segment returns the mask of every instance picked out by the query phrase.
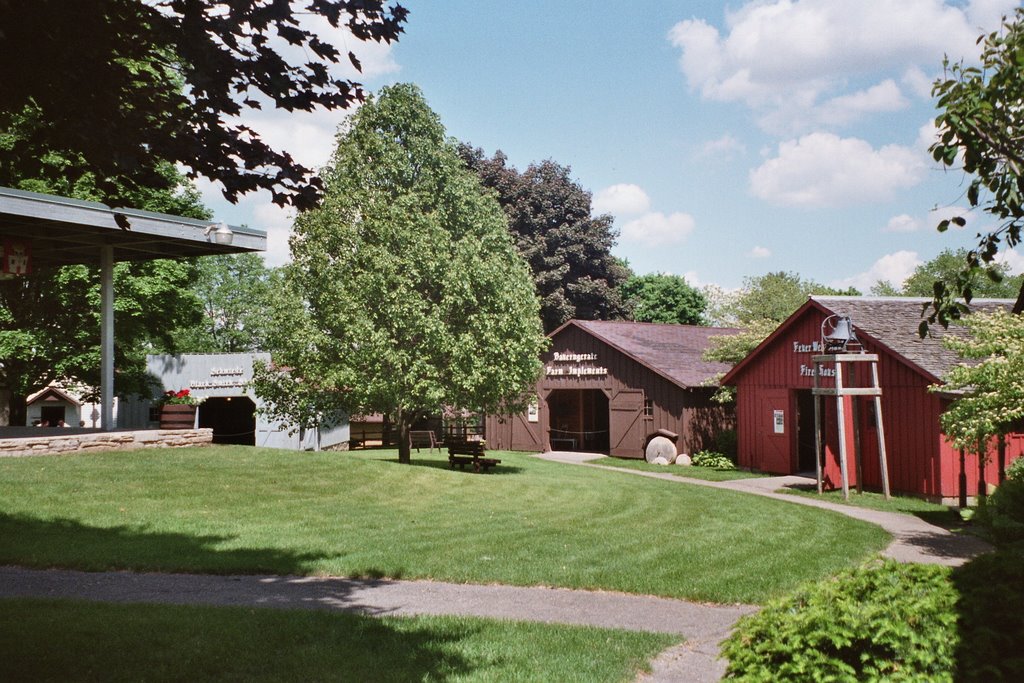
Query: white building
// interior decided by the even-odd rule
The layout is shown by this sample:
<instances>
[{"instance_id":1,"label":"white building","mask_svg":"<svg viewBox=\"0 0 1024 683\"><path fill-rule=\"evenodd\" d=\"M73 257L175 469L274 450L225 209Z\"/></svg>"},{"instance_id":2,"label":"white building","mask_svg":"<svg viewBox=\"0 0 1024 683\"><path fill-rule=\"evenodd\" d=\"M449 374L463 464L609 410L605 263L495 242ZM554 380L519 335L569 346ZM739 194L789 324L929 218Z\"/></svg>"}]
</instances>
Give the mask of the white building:
<instances>
[{"instance_id":1,"label":"white building","mask_svg":"<svg viewBox=\"0 0 1024 683\"><path fill-rule=\"evenodd\" d=\"M340 414L336 423L303 433L296 429L293 434L281 423L269 420L261 411L262 403L251 386L254 360L270 363L270 353L237 353L230 354L147 355L147 370L156 379L159 389L151 399L135 399L121 403L117 425L122 428L156 428L159 422L157 399L163 392L189 389L190 395L202 400L197 412L196 427L211 427L214 431L214 443L226 443L302 450L341 449L347 448L350 436L348 416Z\"/></svg>"}]
</instances>

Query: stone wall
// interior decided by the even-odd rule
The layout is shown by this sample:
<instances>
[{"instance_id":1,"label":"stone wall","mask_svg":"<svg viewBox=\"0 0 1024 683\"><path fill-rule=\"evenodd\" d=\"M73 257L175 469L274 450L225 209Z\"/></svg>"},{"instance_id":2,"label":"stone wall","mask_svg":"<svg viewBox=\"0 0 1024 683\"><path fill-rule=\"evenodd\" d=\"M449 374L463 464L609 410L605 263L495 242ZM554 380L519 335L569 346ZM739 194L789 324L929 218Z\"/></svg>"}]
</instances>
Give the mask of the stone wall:
<instances>
[{"instance_id":1,"label":"stone wall","mask_svg":"<svg viewBox=\"0 0 1024 683\"><path fill-rule=\"evenodd\" d=\"M161 448L212 445L213 430L209 428L179 430L152 430L97 432L71 434L62 434L56 429L46 429L44 434L29 437L0 439L0 457L12 457L79 453L146 448Z\"/></svg>"}]
</instances>

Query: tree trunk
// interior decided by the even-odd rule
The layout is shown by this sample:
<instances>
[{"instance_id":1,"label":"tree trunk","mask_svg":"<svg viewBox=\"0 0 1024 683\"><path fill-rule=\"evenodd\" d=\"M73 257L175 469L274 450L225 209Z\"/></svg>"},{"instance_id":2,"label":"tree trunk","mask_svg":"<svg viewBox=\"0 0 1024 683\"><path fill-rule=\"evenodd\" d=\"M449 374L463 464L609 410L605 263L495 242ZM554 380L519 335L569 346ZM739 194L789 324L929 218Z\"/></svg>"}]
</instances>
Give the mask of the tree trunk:
<instances>
[{"instance_id":1,"label":"tree trunk","mask_svg":"<svg viewBox=\"0 0 1024 683\"><path fill-rule=\"evenodd\" d=\"M1019 291L1018 296L1012 310L1012 313L1020 315L1024 310L1024 285L1023 283Z\"/></svg>"},{"instance_id":2,"label":"tree trunk","mask_svg":"<svg viewBox=\"0 0 1024 683\"><path fill-rule=\"evenodd\" d=\"M9 402L9 426L27 426L27 395L11 394Z\"/></svg>"},{"instance_id":3,"label":"tree trunk","mask_svg":"<svg viewBox=\"0 0 1024 683\"><path fill-rule=\"evenodd\" d=\"M409 434L414 414L400 408L396 411L396 415L398 430L398 459L400 463L407 464L411 464L411 447Z\"/></svg>"},{"instance_id":4,"label":"tree trunk","mask_svg":"<svg viewBox=\"0 0 1024 683\"><path fill-rule=\"evenodd\" d=\"M8 388L0 388L0 426L11 426L10 416L12 393Z\"/></svg>"}]
</instances>

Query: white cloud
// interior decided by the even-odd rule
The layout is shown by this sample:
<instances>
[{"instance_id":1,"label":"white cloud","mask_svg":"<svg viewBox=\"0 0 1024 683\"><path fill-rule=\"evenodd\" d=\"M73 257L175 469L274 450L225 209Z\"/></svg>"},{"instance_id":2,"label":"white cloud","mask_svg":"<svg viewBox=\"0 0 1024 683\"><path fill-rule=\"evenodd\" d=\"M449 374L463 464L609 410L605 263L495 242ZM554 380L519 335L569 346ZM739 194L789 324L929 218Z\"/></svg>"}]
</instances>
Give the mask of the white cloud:
<instances>
[{"instance_id":1,"label":"white cloud","mask_svg":"<svg viewBox=\"0 0 1024 683\"><path fill-rule=\"evenodd\" d=\"M922 179L926 166L920 154L906 147L889 145L876 150L866 141L855 138L843 138L827 133L816 133L779 144L777 156L766 161L750 173L751 190L756 197L779 205L814 207L837 206L889 200L898 190L916 186Z\"/></svg>"},{"instance_id":2,"label":"white cloud","mask_svg":"<svg viewBox=\"0 0 1024 683\"><path fill-rule=\"evenodd\" d=\"M887 224L883 231L886 232L914 232L921 228L921 222L908 214L900 214L889 219Z\"/></svg>"},{"instance_id":3,"label":"white cloud","mask_svg":"<svg viewBox=\"0 0 1024 683\"><path fill-rule=\"evenodd\" d=\"M767 258L771 256L772 254L771 250L765 247L761 246L754 246L747 254L749 257L758 259Z\"/></svg>"},{"instance_id":4,"label":"white cloud","mask_svg":"<svg viewBox=\"0 0 1024 683\"><path fill-rule=\"evenodd\" d=\"M933 143L939 140L938 130L935 125L933 119L923 124L919 129L915 146L923 151L927 152Z\"/></svg>"},{"instance_id":5,"label":"white cloud","mask_svg":"<svg viewBox=\"0 0 1024 683\"><path fill-rule=\"evenodd\" d=\"M901 287L904 282L922 262L916 252L903 250L879 258L867 271L842 280L834 281L831 286L843 289L852 286L863 292L868 292L874 284L880 281L888 282L897 288Z\"/></svg>"},{"instance_id":6,"label":"white cloud","mask_svg":"<svg viewBox=\"0 0 1024 683\"><path fill-rule=\"evenodd\" d=\"M616 184L603 189L596 193L593 199L592 205L594 214L610 213L614 216L634 216L647 212L650 207L650 198L642 188L634 184Z\"/></svg>"},{"instance_id":7,"label":"white cloud","mask_svg":"<svg viewBox=\"0 0 1024 683\"><path fill-rule=\"evenodd\" d=\"M893 80L888 79L865 90L838 96L824 103L819 109L818 116L820 122L827 125L844 125L854 121L866 114L897 111L908 107L909 103Z\"/></svg>"},{"instance_id":8,"label":"white cloud","mask_svg":"<svg viewBox=\"0 0 1024 683\"><path fill-rule=\"evenodd\" d=\"M704 143L701 147L697 157L702 158L727 159L731 157L735 154L742 154L746 152L746 146L736 138L730 134L726 134L721 137Z\"/></svg>"},{"instance_id":9,"label":"white cloud","mask_svg":"<svg viewBox=\"0 0 1024 683\"><path fill-rule=\"evenodd\" d=\"M1013 249L1009 249L999 252L995 259L999 263L1006 264L1010 270L1010 274L1015 275L1024 273L1024 255Z\"/></svg>"},{"instance_id":10,"label":"white cloud","mask_svg":"<svg viewBox=\"0 0 1024 683\"><path fill-rule=\"evenodd\" d=\"M829 100L848 96L844 93L857 79L878 80L903 77L909 65L937 65L946 53L953 59L977 57L976 37L982 31L979 21L993 29L1000 8L1013 8L1006 0L976 2L966 8L936 0L858 0L754 0L727 14L722 32L701 18L678 22L669 33L669 41L680 50L680 67L690 87L709 100L744 103L759 114L760 123L765 129L791 132L805 130L816 121L828 120ZM894 82L880 91L869 88L853 98L858 108L832 123L838 126L864 114L890 110L897 101ZM816 109L825 101L825 113Z\"/></svg>"},{"instance_id":11,"label":"white cloud","mask_svg":"<svg viewBox=\"0 0 1024 683\"><path fill-rule=\"evenodd\" d=\"M636 219L629 221L622 227L620 235L620 243L634 242L645 246L654 247L664 246L681 242L695 229L695 222L693 217L688 214L678 212L667 215L660 212L650 212Z\"/></svg>"},{"instance_id":12,"label":"white cloud","mask_svg":"<svg viewBox=\"0 0 1024 683\"><path fill-rule=\"evenodd\" d=\"M1011 16L1016 7L1020 5L1019 0L970 0L966 11L969 20L974 26L995 29L1003 16Z\"/></svg>"},{"instance_id":13,"label":"white cloud","mask_svg":"<svg viewBox=\"0 0 1024 683\"><path fill-rule=\"evenodd\" d=\"M921 67L912 64L904 73L901 79L904 86L912 93L920 99L930 99L934 78L926 74Z\"/></svg>"},{"instance_id":14,"label":"white cloud","mask_svg":"<svg viewBox=\"0 0 1024 683\"><path fill-rule=\"evenodd\" d=\"M288 242L295 214L294 209L280 207L268 201L263 201L254 206L252 212L255 227L267 231L267 251L264 258L267 265L271 267L280 266L290 260L290 253Z\"/></svg>"}]
</instances>

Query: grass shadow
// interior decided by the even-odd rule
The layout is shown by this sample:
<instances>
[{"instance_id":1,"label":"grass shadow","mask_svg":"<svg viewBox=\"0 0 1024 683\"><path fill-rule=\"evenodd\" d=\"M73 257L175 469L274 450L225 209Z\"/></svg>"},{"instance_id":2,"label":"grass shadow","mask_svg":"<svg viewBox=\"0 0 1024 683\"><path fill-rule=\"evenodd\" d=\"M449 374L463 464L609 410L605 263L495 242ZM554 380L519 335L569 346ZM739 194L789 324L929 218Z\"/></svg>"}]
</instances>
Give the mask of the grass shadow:
<instances>
[{"instance_id":1,"label":"grass shadow","mask_svg":"<svg viewBox=\"0 0 1024 683\"><path fill-rule=\"evenodd\" d=\"M243 573L303 574L314 563L329 556L322 553L289 551L276 548L241 548L221 547L236 540L232 535L192 535L153 530L140 526L93 527L71 519L40 519L23 515L0 514L0 565L6 564L36 567L72 567L88 571L101 571L117 569L176 572L199 571L212 574Z\"/></svg>"},{"instance_id":2,"label":"grass shadow","mask_svg":"<svg viewBox=\"0 0 1024 683\"><path fill-rule=\"evenodd\" d=\"M475 638L480 627L470 623L382 619L347 613L169 605L131 605L36 599L0 601L0 678L7 680L94 680L112 674L118 680L391 680L395 681L463 679L481 675L500 661L500 657L483 659L468 655L464 643Z\"/></svg>"},{"instance_id":3,"label":"grass shadow","mask_svg":"<svg viewBox=\"0 0 1024 683\"><path fill-rule=\"evenodd\" d=\"M956 680L969 682L1010 681L1024 681L1024 650L1021 646L1024 641L1024 546L1018 545L976 558L953 572L953 581L960 595L957 605L957 624L960 636L956 651Z\"/></svg>"},{"instance_id":4,"label":"grass shadow","mask_svg":"<svg viewBox=\"0 0 1024 683\"><path fill-rule=\"evenodd\" d=\"M447 460L438 460L426 458L417 458L413 457L411 461L408 465L415 467L423 467L453 472L463 472L469 474L477 474L469 465L464 468L452 468ZM489 468L480 474L495 475L506 475L517 474L523 472L524 468L511 465L500 464ZM387 456L389 457L372 458L380 462L387 462L393 464L401 464L396 457Z\"/></svg>"},{"instance_id":5,"label":"grass shadow","mask_svg":"<svg viewBox=\"0 0 1024 683\"><path fill-rule=\"evenodd\" d=\"M978 529L969 522L966 522L961 516L958 510L954 509L950 509L943 511L916 511L911 514L928 523L945 529L948 531L956 533L973 533Z\"/></svg>"}]
</instances>

